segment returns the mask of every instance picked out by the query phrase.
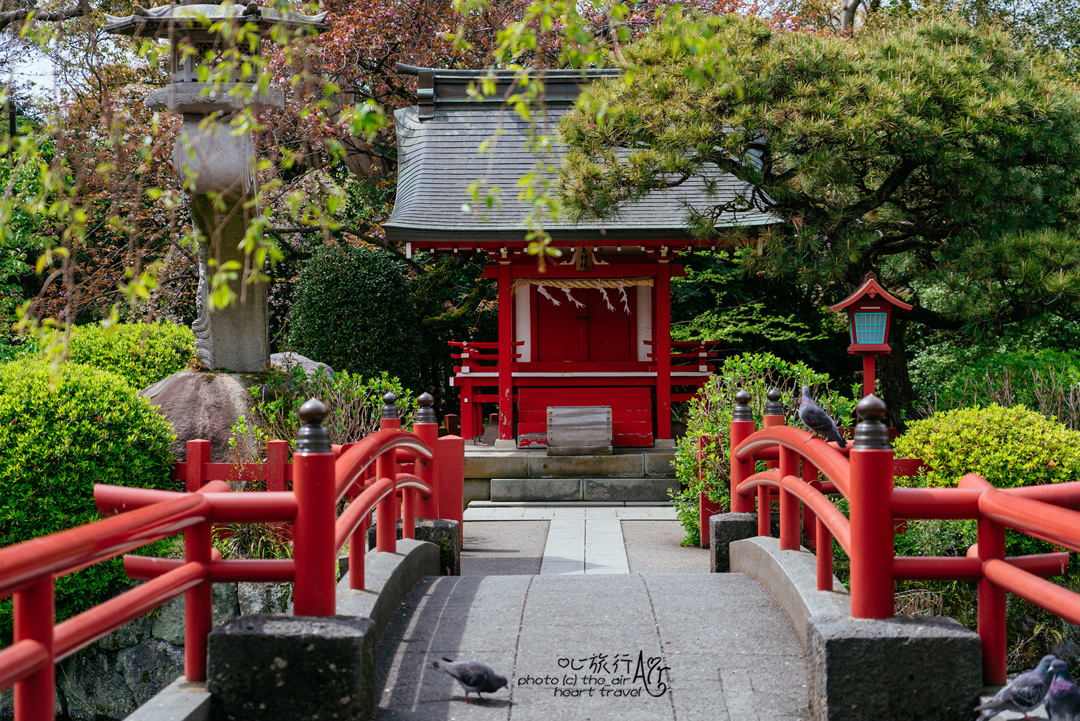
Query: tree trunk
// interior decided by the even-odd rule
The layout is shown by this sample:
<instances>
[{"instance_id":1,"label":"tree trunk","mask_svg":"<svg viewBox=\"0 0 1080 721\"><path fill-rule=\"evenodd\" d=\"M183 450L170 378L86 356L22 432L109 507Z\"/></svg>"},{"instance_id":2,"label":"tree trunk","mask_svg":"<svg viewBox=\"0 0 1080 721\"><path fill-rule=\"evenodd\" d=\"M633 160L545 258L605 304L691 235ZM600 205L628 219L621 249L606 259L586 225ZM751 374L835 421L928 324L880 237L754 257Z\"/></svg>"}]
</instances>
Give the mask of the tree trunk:
<instances>
[{"instance_id":1,"label":"tree trunk","mask_svg":"<svg viewBox=\"0 0 1080 721\"><path fill-rule=\"evenodd\" d=\"M894 317L891 324L889 342L892 350L890 354L878 356L876 373L879 380L883 399L887 406L886 421L889 426L894 427L903 432L906 428L904 413L909 418L913 418L913 413L915 396L910 377L905 339L907 323Z\"/></svg>"}]
</instances>

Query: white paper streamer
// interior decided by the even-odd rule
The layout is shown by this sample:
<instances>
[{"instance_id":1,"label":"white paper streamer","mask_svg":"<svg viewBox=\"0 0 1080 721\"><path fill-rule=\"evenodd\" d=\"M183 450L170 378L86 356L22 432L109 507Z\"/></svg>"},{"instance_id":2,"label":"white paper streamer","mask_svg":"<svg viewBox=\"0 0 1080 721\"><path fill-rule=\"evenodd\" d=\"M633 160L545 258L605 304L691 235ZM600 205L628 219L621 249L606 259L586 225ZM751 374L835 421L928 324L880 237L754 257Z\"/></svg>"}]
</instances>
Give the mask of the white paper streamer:
<instances>
[{"instance_id":1,"label":"white paper streamer","mask_svg":"<svg viewBox=\"0 0 1080 721\"><path fill-rule=\"evenodd\" d=\"M618 288L620 295L622 301L624 306L624 310L627 315L630 315L630 312L628 300L628 296L624 286L620 285L619 284Z\"/></svg>"},{"instance_id":2,"label":"white paper streamer","mask_svg":"<svg viewBox=\"0 0 1080 721\"><path fill-rule=\"evenodd\" d=\"M573 295L571 289L567 288L562 289L568 299L578 307L584 309L585 305L576 299Z\"/></svg>"},{"instance_id":3,"label":"white paper streamer","mask_svg":"<svg viewBox=\"0 0 1080 721\"><path fill-rule=\"evenodd\" d=\"M605 288L601 287L598 289L609 311L614 312L617 311L610 301Z\"/></svg>"},{"instance_id":4,"label":"white paper streamer","mask_svg":"<svg viewBox=\"0 0 1080 721\"><path fill-rule=\"evenodd\" d=\"M537 289L538 293L542 295L548 299L557 307L562 304L552 296L543 285L537 285Z\"/></svg>"}]
</instances>

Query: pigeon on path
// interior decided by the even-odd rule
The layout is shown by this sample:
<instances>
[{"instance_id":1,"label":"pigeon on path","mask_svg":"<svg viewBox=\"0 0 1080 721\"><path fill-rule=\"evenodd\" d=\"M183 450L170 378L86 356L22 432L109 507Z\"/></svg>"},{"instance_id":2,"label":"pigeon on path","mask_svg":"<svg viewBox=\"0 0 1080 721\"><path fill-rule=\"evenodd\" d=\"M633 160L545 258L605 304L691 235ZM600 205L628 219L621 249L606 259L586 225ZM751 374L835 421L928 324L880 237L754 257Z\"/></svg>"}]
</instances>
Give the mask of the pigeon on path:
<instances>
[{"instance_id":1,"label":"pigeon on path","mask_svg":"<svg viewBox=\"0 0 1080 721\"><path fill-rule=\"evenodd\" d=\"M1046 696L1051 683L1051 668L1053 663L1059 663L1054 655L1048 655L1043 657L1035 669L1018 676L1010 683L999 690L992 700L975 708L982 713L977 721L987 721L1003 711L1017 711L1025 714L1038 706Z\"/></svg>"},{"instance_id":2,"label":"pigeon on path","mask_svg":"<svg viewBox=\"0 0 1080 721\"><path fill-rule=\"evenodd\" d=\"M1050 666L1050 670L1053 675L1045 701L1046 710L1051 721L1080 721L1080 688L1072 682L1067 663L1056 659Z\"/></svg>"},{"instance_id":3,"label":"pigeon on path","mask_svg":"<svg viewBox=\"0 0 1080 721\"><path fill-rule=\"evenodd\" d=\"M503 676L496 674L491 667L479 662L454 662L449 659L444 658L440 660L434 660L433 668L444 671L456 679L465 691L465 701L469 704L469 693L475 692L483 701L482 692L493 693L508 684L507 679Z\"/></svg>"},{"instance_id":4,"label":"pigeon on path","mask_svg":"<svg viewBox=\"0 0 1080 721\"><path fill-rule=\"evenodd\" d=\"M810 389L805 384L802 388L802 397L798 412L799 418L807 428L830 441L834 441L842 448L846 448L846 442L841 436L835 422L821 407L816 404L810 395Z\"/></svg>"}]
</instances>

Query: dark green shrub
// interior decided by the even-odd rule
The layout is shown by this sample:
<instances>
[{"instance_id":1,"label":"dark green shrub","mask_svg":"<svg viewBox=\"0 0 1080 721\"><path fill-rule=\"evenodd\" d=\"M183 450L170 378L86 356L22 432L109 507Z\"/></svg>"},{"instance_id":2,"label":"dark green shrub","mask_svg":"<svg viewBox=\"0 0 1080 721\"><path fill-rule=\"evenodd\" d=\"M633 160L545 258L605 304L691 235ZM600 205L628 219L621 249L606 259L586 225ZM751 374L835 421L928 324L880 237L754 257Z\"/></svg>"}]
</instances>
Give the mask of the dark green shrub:
<instances>
[{"instance_id":1,"label":"dark green shrub","mask_svg":"<svg viewBox=\"0 0 1080 721\"><path fill-rule=\"evenodd\" d=\"M399 378L408 385L413 385L418 375L420 347L419 318L402 265L385 252L364 248L332 246L319 250L303 268L296 290L290 316L289 345L298 353L328 364L336 370L345 370L364 377L378 377L384 372Z\"/></svg>"},{"instance_id":2,"label":"dark green shrub","mask_svg":"<svg viewBox=\"0 0 1080 721\"><path fill-rule=\"evenodd\" d=\"M294 447L299 427L298 409L308 398L317 398L326 404L328 412L324 425L329 431L332 443L343 444L358 441L378 429L384 394L392 391L397 397L398 416L404 428L410 427L417 398L396 379L384 374L366 379L342 370L331 376L321 369L309 376L299 366L286 371L275 369L268 375L266 384L250 388L255 401L252 418L241 417L241 422L234 426L232 443L241 462L253 462L265 457L265 441L276 439L289 440Z\"/></svg>"},{"instance_id":3,"label":"dark green shrub","mask_svg":"<svg viewBox=\"0 0 1080 721\"><path fill-rule=\"evenodd\" d=\"M189 327L169 323L150 324L122 324L107 328L97 325L76 326L72 330L69 346L69 358L71 362L110 371L120 376L136 389L142 389L188 367L195 353L194 336Z\"/></svg>"},{"instance_id":4,"label":"dark green shrub","mask_svg":"<svg viewBox=\"0 0 1080 721\"><path fill-rule=\"evenodd\" d=\"M6 546L98 520L92 493L94 483L181 490L177 482L169 480L173 434L167 422L118 375L68 362L52 375L47 362L26 360L0 365L0 488L0 545ZM58 620L74 615L130 586L119 558L57 580L56 607ZM0 635L8 638L11 628L11 600L0 602Z\"/></svg>"},{"instance_id":5,"label":"dark green shrub","mask_svg":"<svg viewBox=\"0 0 1080 721\"><path fill-rule=\"evenodd\" d=\"M943 344L927 349L918 355L913 365L913 385L919 398L917 410L921 416L928 417L939 411L996 404L1004 406L1024 405L1046 416L1052 416L1072 429L1080 429L1080 357L1074 353L1048 348L985 352L977 347L958 348L951 345Z\"/></svg>"},{"instance_id":6,"label":"dark green shrub","mask_svg":"<svg viewBox=\"0 0 1080 721\"><path fill-rule=\"evenodd\" d=\"M677 444L675 466L682 490L673 497L677 513L687 534L684 545L698 545L698 495L707 482L710 498L725 510L729 509L730 483L730 422L736 391L747 390L752 398L750 406L760 426L768 390L775 388L780 390L788 424L802 427L797 418L797 406L793 401L801 395L801 385L809 385L815 400L843 426L848 424L855 401L828 387L830 376L815 371L802 362L788 363L769 353L740 355L727 358L699 395L690 402L686 434ZM699 479L697 438L706 435L716 440L708 448L703 458L704 484Z\"/></svg>"}]
</instances>

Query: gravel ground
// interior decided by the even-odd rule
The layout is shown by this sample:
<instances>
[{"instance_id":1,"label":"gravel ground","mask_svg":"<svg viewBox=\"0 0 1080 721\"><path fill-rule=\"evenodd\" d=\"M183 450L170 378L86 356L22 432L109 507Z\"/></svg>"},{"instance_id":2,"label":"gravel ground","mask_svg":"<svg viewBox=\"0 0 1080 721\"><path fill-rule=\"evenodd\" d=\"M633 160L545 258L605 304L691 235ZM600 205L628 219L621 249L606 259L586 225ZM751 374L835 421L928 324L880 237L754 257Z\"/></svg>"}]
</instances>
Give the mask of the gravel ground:
<instances>
[{"instance_id":1,"label":"gravel ground","mask_svg":"<svg viewBox=\"0 0 1080 721\"><path fill-rule=\"evenodd\" d=\"M461 554L461 576L507 575L534 575L540 573L549 527L549 521L465 521L464 526L464 547Z\"/></svg>"},{"instance_id":2,"label":"gravel ground","mask_svg":"<svg viewBox=\"0 0 1080 721\"><path fill-rule=\"evenodd\" d=\"M678 544L685 536L685 531L678 521L622 521L622 529L630 573L709 573L709 550L693 547L683 547Z\"/></svg>"}]
</instances>

